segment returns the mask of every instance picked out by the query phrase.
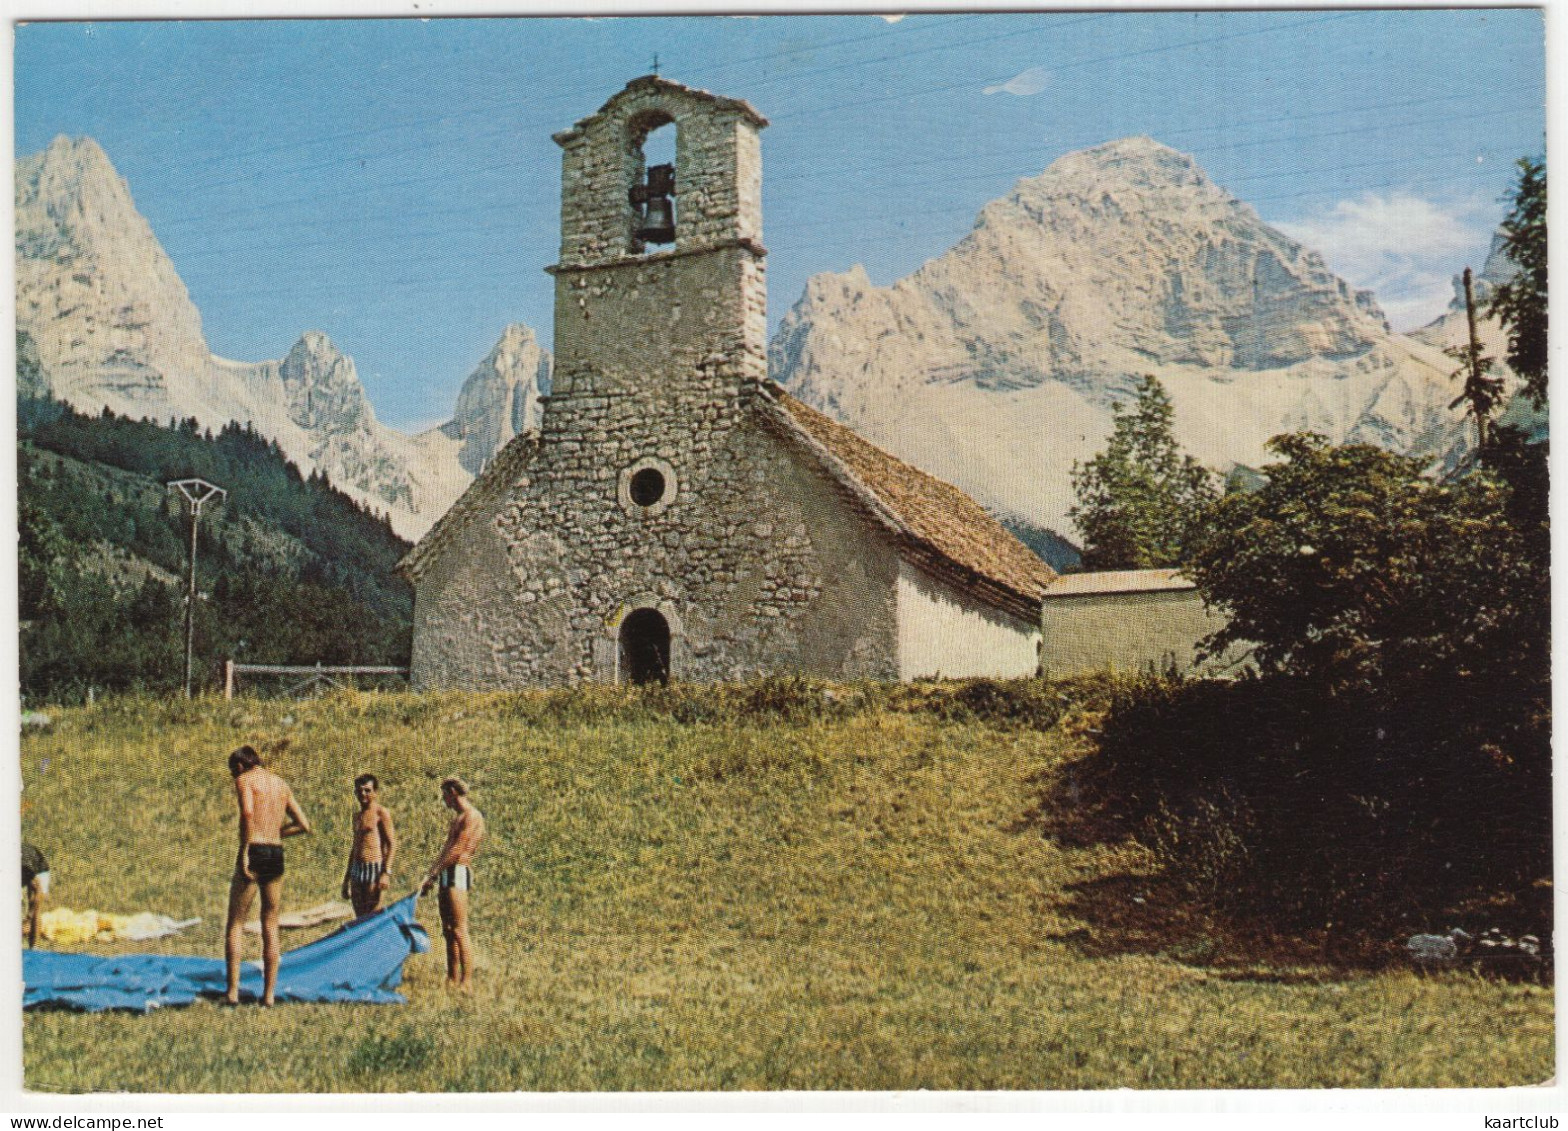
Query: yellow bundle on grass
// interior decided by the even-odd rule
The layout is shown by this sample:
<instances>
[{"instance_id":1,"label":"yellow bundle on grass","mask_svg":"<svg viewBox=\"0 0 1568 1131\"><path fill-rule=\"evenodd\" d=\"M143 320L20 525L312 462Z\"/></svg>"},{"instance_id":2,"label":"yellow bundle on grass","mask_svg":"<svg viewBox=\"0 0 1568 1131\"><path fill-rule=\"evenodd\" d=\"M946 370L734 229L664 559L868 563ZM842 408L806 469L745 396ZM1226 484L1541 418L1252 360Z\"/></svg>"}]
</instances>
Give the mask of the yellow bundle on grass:
<instances>
[{"instance_id":1,"label":"yellow bundle on grass","mask_svg":"<svg viewBox=\"0 0 1568 1131\"><path fill-rule=\"evenodd\" d=\"M132 914L103 913L92 909L78 911L70 908L55 908L42 913L39 918L39 934L44 940L60 945L70 945L96 940L124 940L139 941L167 936L199 923L200 918L178 921L168 916L145 911Z\"/></svg>"}]
</instances>

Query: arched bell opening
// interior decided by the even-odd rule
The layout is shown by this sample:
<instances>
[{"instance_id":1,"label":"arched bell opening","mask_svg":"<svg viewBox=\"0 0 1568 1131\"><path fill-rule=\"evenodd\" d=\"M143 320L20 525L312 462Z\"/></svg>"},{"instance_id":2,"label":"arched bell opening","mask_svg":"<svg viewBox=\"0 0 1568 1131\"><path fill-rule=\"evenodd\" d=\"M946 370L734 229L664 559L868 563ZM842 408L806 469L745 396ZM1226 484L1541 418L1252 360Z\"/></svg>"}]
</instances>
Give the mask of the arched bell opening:
<instances>
[{"instance_id":1,"label":"arched bell opening","mask_svg":"<svg viewBox=\"0 0 1568 1131\"><path fill-rule=\"evenodd\" d=\"M656 682L668 685L671 669L671 632L669 623L661 612L652 608L639 608L630 613L622 622L619 633L620 669L627 682L640 685Z\"/></svg>"},{"instance_id":2,"label":"arched bell opening","mask_svg":"<svg viewBox=\"0 0 1568 1131\"><path fill-rule=\"evenodd\" d=\"M676 236L677 153L678 131L673 118L663 111L650 111L635 118L629 123L628 146L632 176L627 195L630 211L630 249L633 254L641 254L650 248L674 243Z\"/></svg>"}]
</instances>

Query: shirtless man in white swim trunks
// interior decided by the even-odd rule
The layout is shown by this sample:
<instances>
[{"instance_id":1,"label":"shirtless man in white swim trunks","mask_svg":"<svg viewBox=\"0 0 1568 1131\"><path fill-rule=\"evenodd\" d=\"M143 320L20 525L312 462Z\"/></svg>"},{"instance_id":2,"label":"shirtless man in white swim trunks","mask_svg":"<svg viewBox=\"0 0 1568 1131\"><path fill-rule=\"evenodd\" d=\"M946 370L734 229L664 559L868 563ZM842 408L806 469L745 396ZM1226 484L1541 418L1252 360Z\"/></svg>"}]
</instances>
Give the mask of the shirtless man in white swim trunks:
<instances>
[{"instance_id":1,"label":"shirtless man in white swim trunks","mask_svg":"<svg viewBox=\"0 0 1568 1131\"><path fill-rule=\"evenodd\" d=\"M471 865L485 833L485 819L468 797L468 787L460 778L449 777L440 784L443 803L455 813L445 844L421 885L421 895L439 884L439 906L447 959L447 986L469 990L472 967L472 951L468 934L469 894L473 884Z\"/></svg>"},{"instance_id":2,"label":"shirtless man in white swim trunks","mask_svg":"<svg viewBox=\"0 0 1568 1131\"><path fill-rule=\"evenodd\" d=\"M384 891L388 888L397 847L391 813L378 800L379 782L373 774L365 773L355 779L354 792L360 807L353 817L351 851L342 885L342 897L351 900L356 918L371 914L377 910Z\"/></svg>"}]
</instances>

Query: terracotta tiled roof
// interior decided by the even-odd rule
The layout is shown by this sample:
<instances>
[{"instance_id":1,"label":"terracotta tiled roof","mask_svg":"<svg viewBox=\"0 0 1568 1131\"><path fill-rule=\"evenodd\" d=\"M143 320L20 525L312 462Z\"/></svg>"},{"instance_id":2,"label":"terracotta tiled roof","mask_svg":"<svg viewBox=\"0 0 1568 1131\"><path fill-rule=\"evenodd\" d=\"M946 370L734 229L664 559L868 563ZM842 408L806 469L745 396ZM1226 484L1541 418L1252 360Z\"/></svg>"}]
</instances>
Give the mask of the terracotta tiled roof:
<instances>
[{"instance_id":1,"label":"terracotta tiled roof","mask_svg":"<svg viewBox=\"0 0 1568 1131\"><path fill-rule=\"evenodd\" d=\"M973 595L1032 623L1038 619L1042 594L1058 579L1056 573L961 490L903 462L768 382L757 401L760 411L816 459L868 516L892 533L909 559L964 588ZM409 580L417 580L432 558L448 546L470 519L494 507L538 449L538 436L531 433L515 437L396 568Z\"/></svg>"},{"instance_id":2,"label":"terracotta tiled roof","mask_svg":"<svg viewBox=\"0 0 1568 1131\"><path fill-rule=\"evenodd\" d=\"M433 556L445 548L475 514L493 507L538 449L538 433L528 432L516 436L502 448L449 509L397 565L395 570L411 581L417 580Z\"/></svg>"},{"instance_id":3,"label":"terracotta tiled roof","mask_svg":"<svg viewBox=\"0 0 1568 1131\"><path fill-rule=\"evenodd\" d=\"M1193 590L1197 586L1175 569L1157 569L1095 572L1060 576L1045 590L1045 599L1123 593L1184 590Z\"/></svg>"},{"instance_id":4,"label":"terracotta tiled roof","mask_svg":"<svg viewBox=\"0 0 1568 1131\"><path fill-rule=\"evenodd\" d=\"M1042 594L1058 575L963 491L901 461L857 435L853 431L793 397L771 381L765 385L762 406L805 441L805 445L877 520L890 529L916 561L961 583L968 591L1031 621L1037 620Z\"/></svg>"}]
</instances>

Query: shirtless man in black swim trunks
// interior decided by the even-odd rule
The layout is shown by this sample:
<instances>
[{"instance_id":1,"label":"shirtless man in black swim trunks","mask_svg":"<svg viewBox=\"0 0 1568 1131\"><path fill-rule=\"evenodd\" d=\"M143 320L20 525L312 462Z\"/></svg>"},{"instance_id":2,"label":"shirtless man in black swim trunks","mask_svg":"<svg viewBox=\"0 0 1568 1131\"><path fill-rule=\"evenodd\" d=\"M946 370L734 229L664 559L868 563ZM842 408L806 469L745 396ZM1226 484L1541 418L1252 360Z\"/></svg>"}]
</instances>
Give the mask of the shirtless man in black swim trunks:
<instances>
[{"instance_id":1,"label":"shirtless man in black swim trunks","mask_svg":"<svg viewBox=\"0 0 1568 1131\"><path fill-rule=\"evenodd\" d=\"M239 811L239 853L230 889L226 935L227 1003L238 1004L245 918L256 890L260 888L264 980L263 1007L273 1005L279 958L279 922L282 879L284 868L283 838L311 832L310 826L286 782L261 766L258 753L247 744L232 752L227 761L234 778Z\"/></svg>"}]
</instances>

